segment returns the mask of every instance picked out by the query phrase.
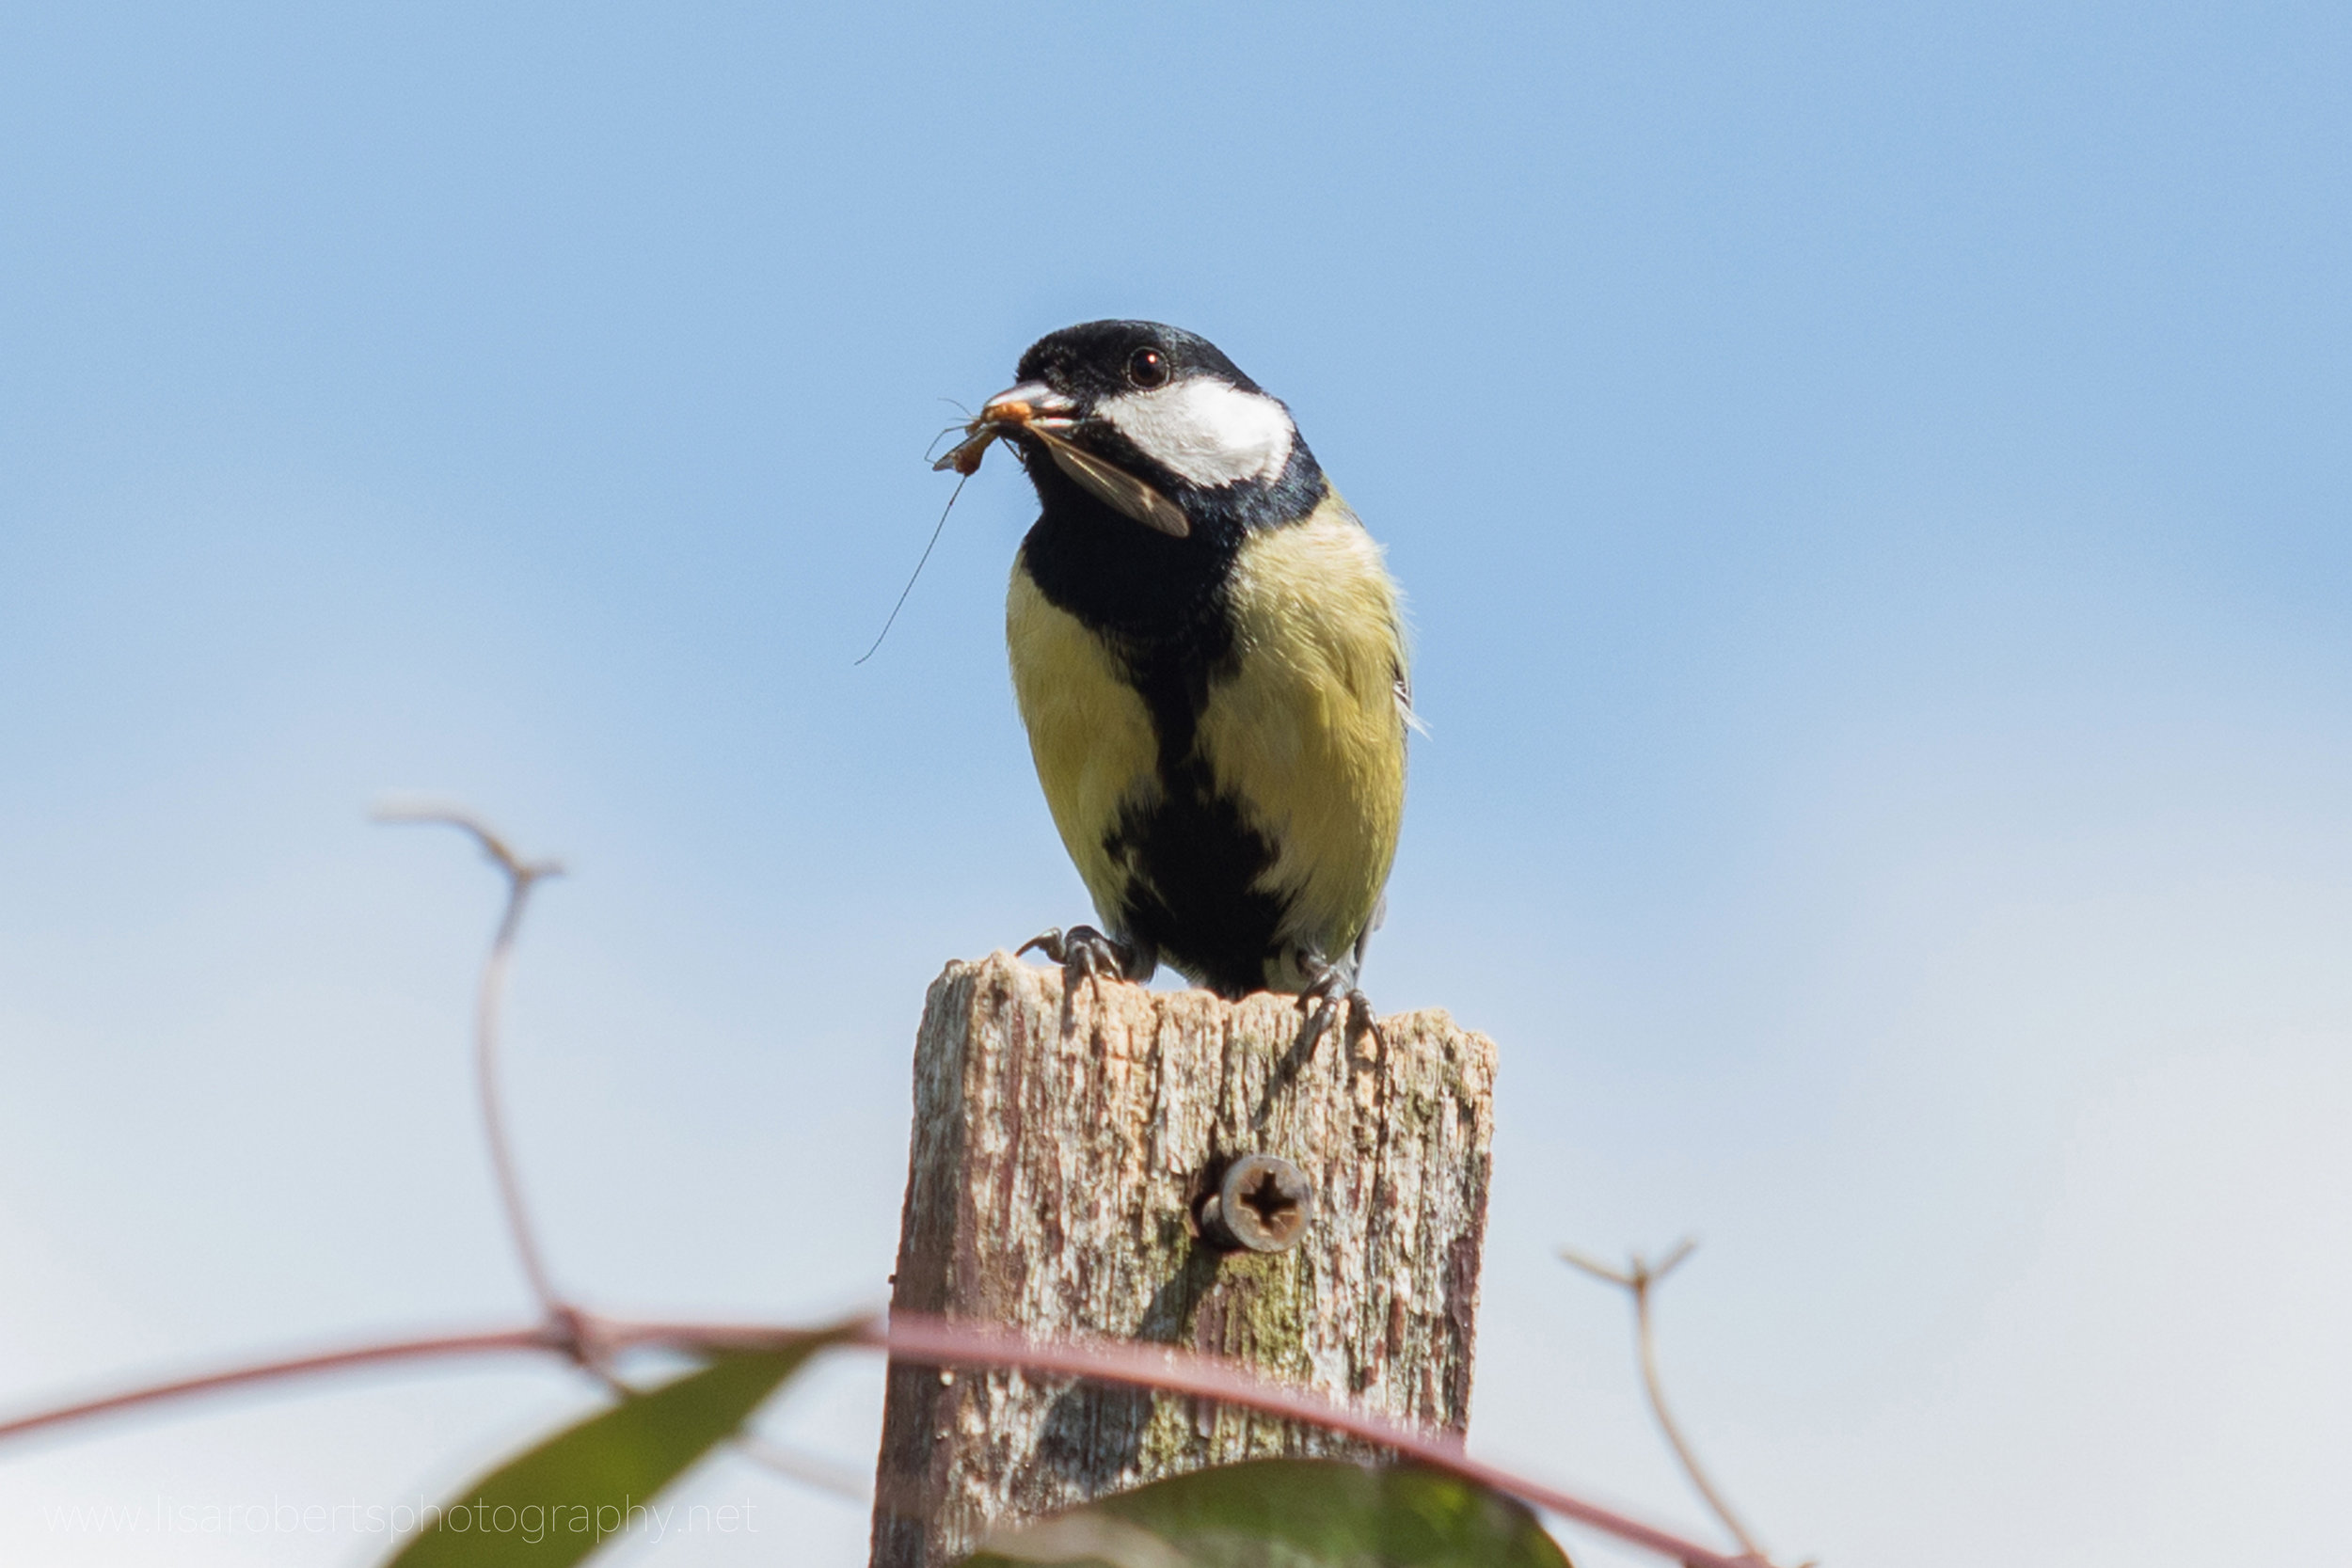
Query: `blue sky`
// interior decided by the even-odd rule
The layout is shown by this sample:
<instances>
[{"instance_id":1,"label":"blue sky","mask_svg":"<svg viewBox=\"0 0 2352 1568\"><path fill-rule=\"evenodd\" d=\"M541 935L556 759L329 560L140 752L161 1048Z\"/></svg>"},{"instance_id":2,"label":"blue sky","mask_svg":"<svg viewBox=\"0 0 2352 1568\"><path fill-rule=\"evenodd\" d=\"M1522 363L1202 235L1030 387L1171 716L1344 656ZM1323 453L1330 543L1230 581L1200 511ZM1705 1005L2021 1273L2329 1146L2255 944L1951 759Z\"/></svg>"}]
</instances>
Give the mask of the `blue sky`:
<instances>
[{"instance_id":1,"label":"blue sky","mask_svg":"<svg viewBox=\"0 0 2352 1568\"><path fill-rule=\"evenodd\" d=\"M1427 722L1371 992L1384 1007L1443 1005L1502 1042L1502 1133L1474 1437L1487 1451L1675 1518L1698 1517L1642 1420L1616 1304L1549 1255L1706 1241L1665 1299L1666 1358L1685 1416L1772 1544L1836 1563L2140 1563L2318 1555L2352 1449L2346 1123L2352 1113L2352 403L2345 14L2330 7L1663 8L593 8L17 6L0 23L0 1396L9 1405L254 1350L519 1311L466 1097L465 1007L498 890L458 842L363 822L389 789L453 795L575 870L536 910L515 996L516 1132L561 1277L612 1309L794 1316L879 1300L896 1235L914 1019L937 967L1084 912L1029 770L1001 660L1002 583L1030 500L1001 461L973 481L882 653L854 669L946 499L924 446L1046 329L1104 314L1156 316L1204 332L1290 404L1411 594ZM0 1540L58 1563L357 1563L377 1544L347 1534L223 1540L60 1532L64 1505L428 1496L581 1399L557 1376L466 1370L208 1406L0 1457ZM681 1561L863 1561L856 1511L722 1465L697 1495L757 1500L770 1533L665 1547ZM858 1465L872 1451L874 1369L843 1366L776 1413L776 1430Z\"/></svg>"}]
</instances>

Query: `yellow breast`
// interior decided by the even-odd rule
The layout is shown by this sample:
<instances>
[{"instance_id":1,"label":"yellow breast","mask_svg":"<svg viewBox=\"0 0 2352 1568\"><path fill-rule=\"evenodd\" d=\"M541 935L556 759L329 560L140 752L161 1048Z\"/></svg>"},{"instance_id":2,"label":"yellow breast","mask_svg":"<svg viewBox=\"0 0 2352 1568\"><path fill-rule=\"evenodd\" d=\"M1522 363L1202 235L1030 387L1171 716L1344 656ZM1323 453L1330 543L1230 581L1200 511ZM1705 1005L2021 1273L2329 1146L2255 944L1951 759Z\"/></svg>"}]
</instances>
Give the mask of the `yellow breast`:
<instances>
[{"instance_id":1,"label":"yellow breast","mask_svg":"<svg viewBox=\"0 0 2352 1568\"><path fill-rule=\"evenodd\" d=\"M1308 520L1254 536L1236 561L1230 587L1236 657L1232 673L1212 687L1200 723L1200 743L1220 790L1239 799L1251 824L1277 850L1259 885L1292 901L1283 934L1339 959L1370 925L1394 856L1405 789L1406 720L1401 691L1406 658L1399 595L1374 541L1334 492Z\"/></svg>"},{"instance_id":2,"label":"yellow breast","mask_svg":"<svg viewBox=\"0 0 2352 1568\"><path fill-rule=\"evenodd\" d=\"M1114 922L1126 870L1104 850L1104 836L1129 803L1148 805L1158 794L1156 740L1147 707L1097 636L1073 616L1049 602L1036 586L1024 562L1016 558L1008 598L1008 641L1016 697L1029 737L1035 765L1057 829L1104 921Z\"/></svg>"}]
</instances>

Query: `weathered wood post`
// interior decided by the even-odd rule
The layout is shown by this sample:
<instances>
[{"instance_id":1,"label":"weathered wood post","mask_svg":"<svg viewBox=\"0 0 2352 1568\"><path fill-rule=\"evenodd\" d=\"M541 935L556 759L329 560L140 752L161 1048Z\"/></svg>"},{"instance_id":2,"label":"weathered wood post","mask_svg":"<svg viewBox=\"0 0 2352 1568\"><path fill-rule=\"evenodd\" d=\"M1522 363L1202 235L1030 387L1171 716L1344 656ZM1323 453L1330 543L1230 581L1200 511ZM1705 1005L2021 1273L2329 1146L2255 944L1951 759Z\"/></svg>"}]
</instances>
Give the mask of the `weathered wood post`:
<instances>
[{"instance_id":1,"label":"weathered wood post","mask_svg":"<svg viewBox=\"0 0 2352 1568\"><path fill-rule=\"evenodd\" d=\"M1467 1420L1492 1136L1493 1043L1434 1011L1383 1018L1378 1036L1361 1028L1307 1042L1295 999L1263 995L1230 1004L1201 991L1154 992L1129 984L1079 982L1001 954L950 966L930 989L915 1053L914 1134L893 1303L897 1308L1016 1325L1037 1333L1077 1330L1194 1346L1400 1418L1462 1429ZM873 1568L942 1568L972 1549L989 1527L1208 1465L1252 1457L1356 1451L1344 1439L1186 1398L1003 1372L965 1372L894 1363L889 1371L874 1524ZM1259 1152L1294 1162L1312 1190L1303 1231L1286 1251L1222 1250L1203 1234L1203 1207L1235 1160ZM1274 1231L1296 1221L1271 1188L1257 1184Z\"/></svg>"}]
</instances>

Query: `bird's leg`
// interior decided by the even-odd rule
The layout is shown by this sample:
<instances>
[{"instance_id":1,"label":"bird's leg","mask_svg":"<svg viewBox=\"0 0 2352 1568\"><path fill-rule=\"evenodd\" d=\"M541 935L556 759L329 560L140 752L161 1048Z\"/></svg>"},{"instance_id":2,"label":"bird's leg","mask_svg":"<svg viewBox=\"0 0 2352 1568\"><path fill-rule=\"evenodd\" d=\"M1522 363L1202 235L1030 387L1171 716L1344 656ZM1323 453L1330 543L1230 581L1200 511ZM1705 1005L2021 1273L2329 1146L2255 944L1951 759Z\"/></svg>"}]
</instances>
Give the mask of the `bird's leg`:
<instances>
[{"instance_id":1,"label":"bird's leg","mask_svg":"<svg viewBox=\"0 0 2352 1568\"><path fill-rule=\"evenodd\" d=\"M1026 942L1015 952L1017 957L1036 949L1070 974L1093 981L1104 977L1147 981L1156 968L1156 954L1143 943L1123 943L1090 927L1081 925L1067 929L1054 927Z\"/></svg>"},{"instance_id":2,"label":"bird's leg","mask_svg":"<svg viewBox=\"0 0 2352 1568\"><path fill-rule=\"evenodd\" d=\"M1363 949L1359 941L1354 961L1343 964L1334 963L1311 951L1296 953L1295 961L1307 982L1298 995L1302 1012L1312 1003L1314 1009L1309 1027L1310 1039L1317 1040L1339 1018L1343 1007L1349 1008L1378 1043L1386 1045L1371 1003L1356 982Z\"/></svg>"}]
</instances>

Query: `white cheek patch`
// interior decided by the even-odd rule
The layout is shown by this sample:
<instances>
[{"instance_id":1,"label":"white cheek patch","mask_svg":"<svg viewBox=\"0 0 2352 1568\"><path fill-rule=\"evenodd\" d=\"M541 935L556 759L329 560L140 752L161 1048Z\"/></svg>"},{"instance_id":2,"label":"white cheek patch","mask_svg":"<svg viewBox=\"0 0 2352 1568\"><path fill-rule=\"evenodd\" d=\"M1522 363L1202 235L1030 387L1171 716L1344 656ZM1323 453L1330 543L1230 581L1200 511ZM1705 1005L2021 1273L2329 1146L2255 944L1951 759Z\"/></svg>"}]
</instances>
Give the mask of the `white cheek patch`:
<instances>
[{"instance_id":1,"label":"white cheek patch","mask_svg":"<svg viewBox=\"0 0 2352 1568\"><path fill-rule=\"evenodd\" d=\"M1211 377L1200 375L1151 390L1123 393L1098 404L1097 411L1141 451L1189 483L1201 487L1219 487L1246 481L1275 478L1288 463L1295 439L1293 421L1280 403L1263 394L1246 391Z\"/></svg>"}]
</instances>

